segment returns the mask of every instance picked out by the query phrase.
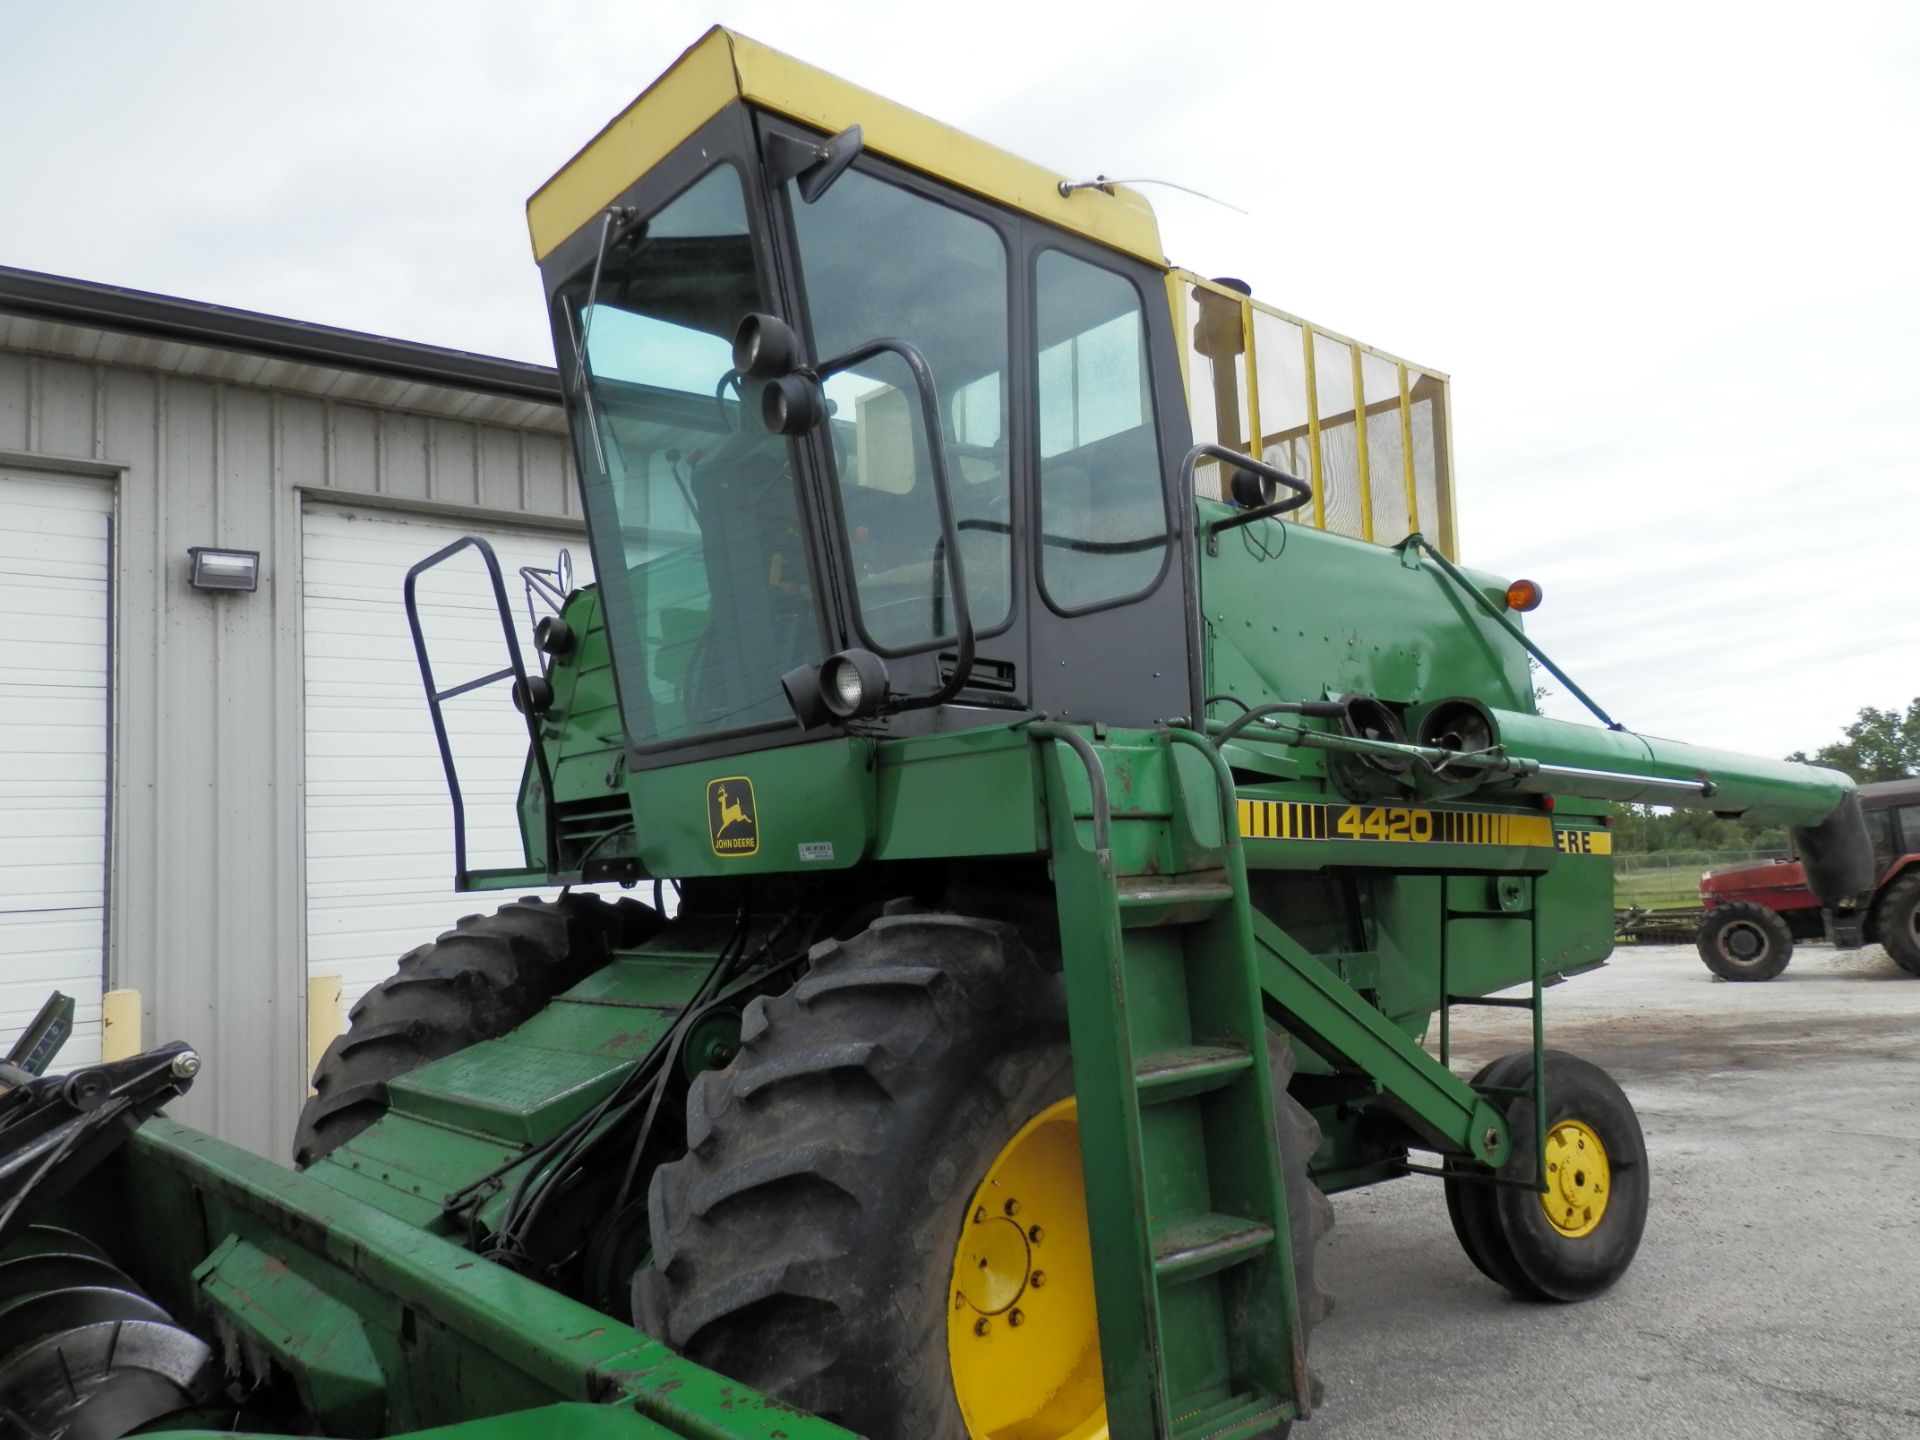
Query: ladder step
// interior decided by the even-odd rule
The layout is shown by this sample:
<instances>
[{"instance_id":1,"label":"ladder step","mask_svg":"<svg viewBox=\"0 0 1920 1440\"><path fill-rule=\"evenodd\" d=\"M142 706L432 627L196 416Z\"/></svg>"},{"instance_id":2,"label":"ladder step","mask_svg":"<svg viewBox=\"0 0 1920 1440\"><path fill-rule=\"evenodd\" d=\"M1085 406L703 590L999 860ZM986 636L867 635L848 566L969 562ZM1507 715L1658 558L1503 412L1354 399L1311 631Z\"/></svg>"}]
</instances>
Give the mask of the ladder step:
<instances>
[{"instance_id":1,"label":"ladder step","mask_svg":"<svg viewBox=\"0 0 1920 1440\"><path fill-rule=\"evenodd\" d=\"M1224 881L1182 881L1160 876L1131 876L1119 880L1118 897L1122 925L1127 928L1187 924L1202 920L1233 900L1235 893L1231 885Z\"/></svg>"},{"instance_id":2,"label":"ladder step","mask_svg":"<svg viewBox=\"0 0 1920 1440\"><path fill-rule=\"evenodd\" d=\"M1269 1434L1274 1427L1292 1417L1288 1407L1269 1396L1243 1394L1177 1418L1173 1429L1177 1440L1246 1440Z\"/></svg>"},{"instance_id":3,"label":"ladder step","mask_svg":"<svg viewBox=\"0 0 1920 1440\"><path fill-rule=\"evenodd\" d=\"M1141 1104L1153 1104L1183 1098L1224 1087L1252 1069L1252 1056L1244 1048L1228 1046L1192 1046L1151 1051L1139 1057L1135 1069L1135 1078Z\"/></svg>"},{"instance_id":4,"label":"ladder step","mask_svg":"<svg viewBox=\"0 0 1920 1440\"><path fill-rule=\"evenodd\" d=\"M1249 1259L1272 1244L1275 1234L1271 1226L1234 1216L1211 1213L1183 1216L1153 1227L1152 1241L1154 1272L1158 1279L1188 1280L1204 1276Z\"/></svg>"}]
</instances>

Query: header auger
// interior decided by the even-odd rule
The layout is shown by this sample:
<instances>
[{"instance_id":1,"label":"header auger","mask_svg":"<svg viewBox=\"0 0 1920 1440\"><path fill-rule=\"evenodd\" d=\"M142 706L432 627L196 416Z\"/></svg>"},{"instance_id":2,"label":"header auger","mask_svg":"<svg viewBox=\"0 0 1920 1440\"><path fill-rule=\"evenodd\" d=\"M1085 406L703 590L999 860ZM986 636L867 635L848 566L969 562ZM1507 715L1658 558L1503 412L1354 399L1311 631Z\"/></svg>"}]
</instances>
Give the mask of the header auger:
<instances>
[{"instance_id":1,"label":"header auger","mask_svg":"<svg viewBox=\"0 0 1920 1440\"><path fill-rule=\"evenodd\" d=\"M676 908L576 894L517 900L418 949L364 999L316 1071L293 1174L157 1118L0 1264L28 1296L78 1284L20 1257L96 1252L198 1351L172 1392L100 1350L79 1387L27 1386L18 1434L80 1436L85 1405L148 1420L171 1409L260 1434L769 1437L1077 1440L1279 1436L1318 1403L1310 1340L1329 1303L1315 1265L1335 1191L1415 1174L1439 1176L1461 1245L1490 1280L1533 1300L1581 1300L1626 1272L1645 1223L1648 1160L1631 1104L1597 1067L1546 1047L1542 987L1605 961L1612 927L1607 800L1642 798L1781 818L1821 836L1843 891L1857 822L1843 777L1538 717L1517 606L1538 594L1457 564L1445 379L1164 263L1151 210L1125 186L1080 187L723 30L713 30L532 198L528 219L549 302L597 575L539 629L537 675L513 648L503 670L529 727L519 869L459 871L469 890L675 881ZM1468 1080L1451 1071L1449 1015L1458 1004L1517 1007L1527 1043ZM38 1344L79 1348L86 1311L62 1301Z\"/></svg>"}]
</instances>

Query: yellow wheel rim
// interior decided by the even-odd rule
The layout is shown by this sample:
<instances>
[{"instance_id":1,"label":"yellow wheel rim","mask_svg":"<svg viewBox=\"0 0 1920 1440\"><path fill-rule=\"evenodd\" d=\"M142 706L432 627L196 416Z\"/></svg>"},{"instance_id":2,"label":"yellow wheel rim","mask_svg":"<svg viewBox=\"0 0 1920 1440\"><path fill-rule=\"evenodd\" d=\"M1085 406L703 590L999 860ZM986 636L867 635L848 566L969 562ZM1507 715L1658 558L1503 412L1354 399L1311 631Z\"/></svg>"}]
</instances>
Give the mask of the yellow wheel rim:
<instances>
[{"instance_id":1,"label":"yellow wheel rim","mask_svg":"<svg viewBox=\"0 0 1920 1440\"><path fill-rule=\"evenodd\" d=\"M1022 1127L994 1159L970 1201L955 1254L949 1290L948 1348L955 1393L971 1440L1105 1440L1108 1436L1075 1101L1069 1098L1045 1109Z\"/></svg>"},{"instance_id":2,"label":"yellow wheel rim","mask_svg":"<svg viewBox=\"0 0 1920 1440\"><path fill-rule=\"evenodd\" d=\"M1569 1119L1558 1122L1548 1134L1545 1148L1547 1191L1540 1197L1543 1211L1556 1232L1569 1238L1581 1238L1591 1233L1603 1219L1611 1193L1611 1175L1606 1150L1596 1133L1582 1121Z\"/></svg>"}]
</instances>

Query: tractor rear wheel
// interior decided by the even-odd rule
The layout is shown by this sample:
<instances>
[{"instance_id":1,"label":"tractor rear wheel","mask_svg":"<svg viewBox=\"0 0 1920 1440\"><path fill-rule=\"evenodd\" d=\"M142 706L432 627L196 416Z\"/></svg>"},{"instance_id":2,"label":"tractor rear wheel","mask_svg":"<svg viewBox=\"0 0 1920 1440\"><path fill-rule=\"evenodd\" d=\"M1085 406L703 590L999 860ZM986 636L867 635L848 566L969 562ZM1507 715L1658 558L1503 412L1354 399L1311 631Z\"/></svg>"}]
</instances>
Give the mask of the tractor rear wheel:
<instances>
[{"instance_id":1,"label":"tractor rear wheel","mask_svg":"<svg viewBox=\"0 0 1920 1440\"><path fill-rule=\"evenodd\" d=\"M1530 1188L1544 1159L1530 1096L1515 1097L1506 1107L1513 1150L1496 1178L1511 1183L1495 1186L1460 1175L1445 1180L1449 1217L1468 1256L1482 1272L1521 1299L1567 1302L1587 1299L1611 1287L1629 1268L1643 1236L1649 1201L1649 1168L1644 1139L1635 1112L1619 1086L1597 1065L1551 1049L1544 1054L1548 1121L1544 1149L1546 1193ZM1531 1052L1518 1052L1491 1063L1476 1076L1474 1084L1521 1089L1531 1086L1533 1069Z\"/></svg>"},{"instance_id":2,"label":"tractor rear wheel","mask_svg":"<svg viewBox=\"0 0 1920 1440\"><path fill-rule=\"evenodd\" d=\"M953 1440L1017 1433L1035 1440L1071 1440L1105 1434L1104 1400L1062 978L1008 924L890 907L863 934L816 948L809 973L786 993L747 1005L738 1057L694 1081L688 1100L688 1154L656 1171L648 1194L653 1260L634 1280L635 1323L704 1365L863 1434ZM1331 1223L1331 1208L1304 1168L1319 1136L1310 1115L1287 1100L1278 1123L1304 1325L1311 1326L1329 1307L1314 1277L1314 1245ZM1289 1047L1277 1046L1276 1086L1283 1085Z\"/></svg>"},{"instance_id":3,"label":"tractor rear wheel","mask_svg":"<svg viewBox=\"0 0 1920 1440\"><path fill-rule=\"evenodd\" d=\"M395 974L366 993L351 1009L349 1029L331 1044L313 1072L314 1094L304 1107L296 1132L293 1160L304 1169L376 1122L387 1112L389 1083L427 1063L516 1028L562 992L608 962L615 949L640 943L662 925L659 915L633 898L610 903L592 894L570 894L551 901L536 896L518 899L490 916L468 915L452 930L402 956Z\"/></svg>"},{"instance_id":4,"label":"tractor rear wheel","mask_svg":"<svg viewBox=\"0 0 1920 1440\"><path fill-rule=\"evenodd\" d=\"M1888 888L1878 905L1876 918L1877 932L1885 949L1901 968L1911 974L1920 976L1920 872L1903 876Z\"/></svg>"},{"instance_id":5,"label":"tractor rear wheel","mask_svg":"<svg viewBox=\"0 0 1920 1440\"><path fill-rule=\"evenodd\" d=\"M1710 971L1728 981L1761 981L1773 979L1786 968L1793 951L1793 936L1787 923L1777 911L1755 902L1737 901L1715 906L1702 923L1697 941L1698 952Z\"/></svg>"}]
</instances>

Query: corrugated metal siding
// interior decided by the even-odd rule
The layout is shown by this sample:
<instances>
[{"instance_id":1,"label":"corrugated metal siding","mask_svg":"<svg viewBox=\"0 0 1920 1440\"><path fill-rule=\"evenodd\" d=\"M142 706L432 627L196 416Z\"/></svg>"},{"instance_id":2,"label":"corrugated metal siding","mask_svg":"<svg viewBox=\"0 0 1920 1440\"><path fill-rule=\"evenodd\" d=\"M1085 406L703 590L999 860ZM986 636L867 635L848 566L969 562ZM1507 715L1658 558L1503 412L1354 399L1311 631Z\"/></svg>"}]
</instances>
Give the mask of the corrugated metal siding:
<instances>
[{"instance_id":1,"label":"corrugated metal siding","mask_svg":"<svg viewBox=\"0 0 1920 1440\"><path fill-rule=\"evenodd\" d=\"M423 382L336 369L190 343L125 334L15 315L0 314L0 351L102 363L304 394L352 403L446 417L518 429L561 431L565 425L558 407L500 395L484 394Z\"/></svg>"},{"instance_id":2,"label":"corrugated metal siding","mask_svg":"<svg viewBox=\"0 0 1920 1440\"><path fill-rule=\"evenodd\" d=\"M0 451L123 466L117 486L116 755L111 876L111 983L144 992L148 1043L181 1037L201 1047L209 1065L177 1115L264 1154L286 1155L305 1065L301 860L300 487L428 506L484 507L504 520L570 518L578 508L563 442L546 414L537 432L403 412L240 384L0 350ZM194 593L184 582L186 548L199 543L260 549L264 576L254 596Z\"/></svg>"}]
</instances>

